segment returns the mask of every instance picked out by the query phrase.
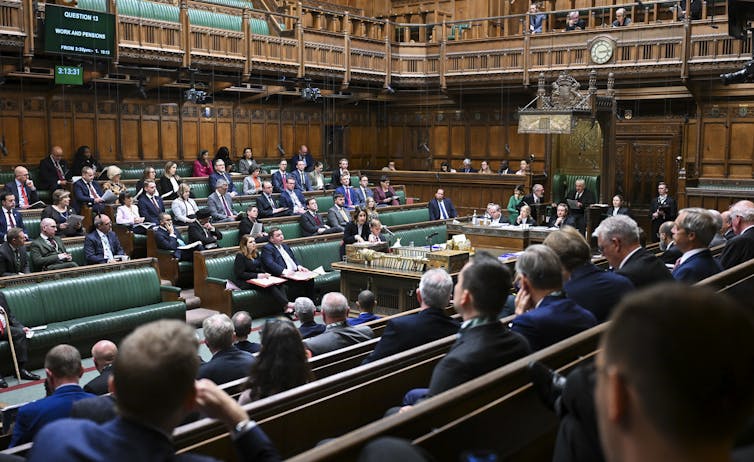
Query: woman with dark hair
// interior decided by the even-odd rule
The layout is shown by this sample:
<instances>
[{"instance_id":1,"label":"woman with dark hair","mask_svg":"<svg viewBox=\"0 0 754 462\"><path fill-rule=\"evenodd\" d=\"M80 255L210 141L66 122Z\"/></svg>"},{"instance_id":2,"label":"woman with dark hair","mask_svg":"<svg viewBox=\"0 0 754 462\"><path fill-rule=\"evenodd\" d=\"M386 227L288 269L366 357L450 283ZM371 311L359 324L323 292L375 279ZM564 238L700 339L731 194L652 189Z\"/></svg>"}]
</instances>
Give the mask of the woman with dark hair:
<instances>
[{"instance_id":1,"label":"woman with dark hair","mask_svg":"<svg viewBox=\"0 0 754 462\"><path fill-rule=\"evenodd\" d=\"M507 208L509 219L510 224L516 224L516 221L519 215L519 211L520 205L523 200L524 196L524 185L517 185L514 190L514 194L510 197Z\"/></svg>"},{"instance_id":2,"label":"woman with dark hair","mask_svg":"<svg viewBox=\"0 0 754 462\"><path fill-rule=\"evenodd\" d=\"M171 200L176 199L179 195L179 187L181 183L181 178L177 174L177 163L173 161L168 161L165 165L163 175L160 179L159 184L159 189L162 193L161 196L163 200Z\"/></svg>"},{"instance_id":3,"label":"woman with dark hair","mask_svg":"<svg viewBox=\"0 0 754 462\"><path fill-rule=\"evenodd\" d=\"M116 213L116 223L119 225L125 226L133 230L134 233L141 234L146 234L146 229L142 227L134 226L139 224L144 223L145 219L140 216L138 208L133 202L133 199L131 195L128 191L124 191L119 195L119 200L122 205L117 208Z\"/></svg>"},{"instance_id":4,"label":"woman with dark hair","mask_svg":"<svg viewBox=\"0 0 754 462\"><path fill-rule=\"evenodd\" d=\"M288 301L286 293L282 285L275 285L265 288L246 282L250 279L266 279L270 277L270 273L265 273L262 267L262 264L255 240L250 235L246 234L240 237L239 251L236 255L234 263L232 282L238 287L243 290L254 290L260 292L268 293L274 299L276 304L280 306L281 312L287 316L292 317L294 313L294 305Z\"/></svg>"},{"instance_id":5,"label":"woman with dark hair","mask_svg":"<svg viewBox=\"0 0 754 462\"><path fill-rule=\"evenodd\" d=\"M213 165L215 164L218 159L222 159L224 162L228 173L234 170L234 163L231 159L229 149L225 146L221 146L217 151L212 161Z\"/></svg>"},{"instance_id":6,"label":"woman with dark hair","mask_svg":"<svg viewBox=\"0 0 754 462\"><path fill-rule=\"evenodd\" d=\"M623 215L630 216L630 212L628 208L624 206L624 200L622 195L618 194L612 197L612 207L608 209L607 215L610 216Z\"/></svg>"},{"instance_id":7,"label":"woman with dark hair","mask_svg":"<svg viewBox=\"0 0 754 462\"><path fill-rule=\"evenodd\" d=\"M209 177L214 171L212 162L209 159L209 151L205 150L201 150L193 164L193 177Z\"/></svg>"},{"instance_id":8,"label":"woman with dark hair","mask_svg":"<svg viewBox=\"0 0 754 462\"><path fill-rule=\"evenodd\" d=\"M379 206L395 205L399 205L398 199L394 189L390 185L390 180L388 176L384 175L380 179L380 185L374 188L374 198L378 205Z\"/></svg>"},{"instance_id":9,"label":"woman with dark hair","mask_svg":"<svg viewBox=\"0 0 754 462\"><path fill-rule=\"evenodd\" d=\"M239 222L239 235L252 234L253 226L257 223L263 224L258 219L259 212L256 205L249 205L247 208L246 213L242 213L238 215ZM260 233L252 235L257 243L267 242L269 241L269 237L268 233L264 231L264 226L262 226L262 230Z\"/></svg>"},{"instance_id":10,"label":"woman with dark hair","mask_svg":"<svg viewBox=\"0 0 754 462\"><path fill-rule=\"evenodd\" d=\"M71 172L72 171L74 176L81 175L82 169L85 167L91 167L95 173L95 178L102 169L100 164L94 156L89 146L83 145L78 148L75 154Z\"/></svg>"},{"instance_id":11,"label":"woman with dark hair","mask_svg":"<svg viewBox=\"0 0 754 462\"><path fill-rule=\"evenodd\" d=\"M136 187L136 193L133 197L138 201L140 197L144 191L144 184L146 180L151 180L156 181L156 170L152 167L146 167L143 172L142 178L137 182ZM159 194L159 185L155 185L157 186L157 194Z\"/></svg>"},{"instance_id":12,"label":"woman with dark hair","mask_svg":"<svg viewBox=\"0 0 754 462\"><path fill-rule=\"evenodd\" d=\"M260 177L261 169L259 165L253 162L249 169L249 175L244 178L243 185L242 187L244 195L250 195L257 194L261 193L262 189L262 180Z\"/></svg>"},{"instance_id":13,"label":"woman with dark hair","mask_svg":"<svg viewBox=\"0 0 754 462\"><path fill-rule=\"evenodd\" d=\"M273 319L265 323L261 335L262 346L256 361L251 367L246 389L238 399L241 405L277 394L305 384L314 379L302 341L300 333L292 321L281 319Z\"/></svg>"},{"instance_id":14,"label":"woman with dark hair","mask_svg":"<svg viewBox=\"0 0 754 462\"><path fill-rule=\"evenodd\" d=\"M83 233L81 222L74 228L68 228L67 221L69 216L75 212L70 208L71 194L68 190L58 189L52 193L52 205L48 205L41 213L41 218L52 218L58 225L57 235L66 237L82 235Z\"/></svg>"},{"instance_id":15,"label":"woman with dark hair","mask_svg":"<svg viewBox=\"0 0 754 462\"><path fill-rule=\"evenodd\" d=\"M345 254L345 245L349 244L353 244L357 242L365 242L369 238L370 232L367 211L358 206L354 209L352 221L348 222L344 228L343 235L343 243L340 249L340 253L341 259Z\"/></svg>"},{"instance_id":16,"label":"woman with dark hair","mask_svg":"<svg viewBox=\"0 0 754 462\"><path fill-rule=\"evenodd\" d=\"M252 173L252 167L257 165L253 158L252 147L245 147L243 151L242 156L238 163L238 172L244 175L248 175Z\"/></svg>"}]
</instances>

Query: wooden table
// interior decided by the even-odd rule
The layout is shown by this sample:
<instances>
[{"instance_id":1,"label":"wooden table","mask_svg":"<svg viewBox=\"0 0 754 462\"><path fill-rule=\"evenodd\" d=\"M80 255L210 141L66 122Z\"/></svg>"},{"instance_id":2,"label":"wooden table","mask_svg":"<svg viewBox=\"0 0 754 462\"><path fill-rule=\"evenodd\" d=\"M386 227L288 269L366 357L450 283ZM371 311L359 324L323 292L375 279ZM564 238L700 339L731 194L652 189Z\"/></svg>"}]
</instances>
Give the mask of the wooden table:
<instances>
[{"instance_id":1,"label":"wooden table","mask_svg":"<svg viewBox=\"0 0 754 462\"><path fill-rule=\"evenodd\" d=\"M552 230L544 227L530 227L527 229L523 229L519 226L500 226L502 227L474 225L467 223L456 224L448 223L447 230L449 235L458 234L464 234L471 243L474 248L481 248L498 249L506 251L521 251L532 244L542 243L547 236Z\"/></svg>"},{"instance_id":2,"label":"wooden table","mask_svg":"<svg viewBox=\"0 0 754 462\"><path fill-rule=\"evenodd\" d=\"M362 264L345 262L333 262L332 268L340 271L340 290L346 297L353 308L353 301L357 300L359 292L366 289L376 293L377 305L375 313L381 315L390 315L420 307L415 294L423 272L413 271L403 271L373 267ZM451 273L451 277L456 281L458 273Z\"/></svg>"}]
</instances>

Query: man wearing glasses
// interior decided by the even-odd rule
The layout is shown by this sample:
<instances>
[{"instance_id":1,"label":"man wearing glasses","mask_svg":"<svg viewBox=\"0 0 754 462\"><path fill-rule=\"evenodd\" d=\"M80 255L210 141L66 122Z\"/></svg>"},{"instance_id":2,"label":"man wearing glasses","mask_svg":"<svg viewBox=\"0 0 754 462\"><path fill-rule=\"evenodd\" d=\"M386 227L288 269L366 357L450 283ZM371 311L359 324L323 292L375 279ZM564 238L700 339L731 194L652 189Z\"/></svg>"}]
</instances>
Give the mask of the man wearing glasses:
<instances>
[{"instance_id":1,"label":"man wearing glasses","mask_svg":"<svg viewBox=\"0 0 754 462\"><path fill-rule=\"evenodd\" d=\"M87 235L84 242L84 251L87 264L111 263L125 258L125 253L116 235L112 230L112 223L109 216L103 214L95 216L94 220L95 230Z\"/></svg>"}]
</instances>

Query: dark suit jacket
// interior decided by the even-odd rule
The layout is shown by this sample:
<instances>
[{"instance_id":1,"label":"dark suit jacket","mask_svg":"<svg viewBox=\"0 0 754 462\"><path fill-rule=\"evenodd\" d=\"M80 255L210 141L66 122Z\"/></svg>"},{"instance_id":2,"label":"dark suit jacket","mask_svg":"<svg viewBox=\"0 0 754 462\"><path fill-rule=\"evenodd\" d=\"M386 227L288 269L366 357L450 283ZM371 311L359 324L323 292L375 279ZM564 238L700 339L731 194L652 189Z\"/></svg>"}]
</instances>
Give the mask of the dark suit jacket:
<instances>
[{"instance_id":1,"label":"dark suit jacket","mask_svg":"<svg viewBox=\"0 0 754 462\"><path fill-rule=\"evenodd\" d=\"M302 236L311 236L317 234L318 229L325 226L325 219L318 215L317 216L319 219L319 225L317 222L315 217L308 211L301 215L299 219L299 223L302 231Z\"/></svg>"},{"instance_id":2,"label":"dark suit jacket","mask_svg":"<svg viewBox=\"0 0 754 462\"><path fill-rule=\"evenodd\" d=\"M540 303L538 307L516 317L511 324L511 330L525 336L534 351L544 348L596 325L597 321L593 314L566 297L560 296L548 295Z\"/></svg>"},{"instance_id":3,"label":"dark suit jacket","mask_svg":"<svg viewBox=\"0 0 754 462\"><path fill-rule=\"evenodd\" d=\"M315 162L311 153L307 152L303 157L303 159L306 163L305 172L309 172L313 171ZM295 172L297 163L300 160L300 156L297 152L288 162L289 165Z\"/></svg>"},{"instance_id":4,"label":"dark suit jacket","mask_svg":"<svg viewBox=\"0 0 754 462\"><path fill-rule=\"evenodd\" d=\"M754 256L754 228L750 228L741 234L729 240L726 244L720 257L720 264L723 269L729 269L741 263L751 260Z\"/></svg>"},{"instance_id":5,"label":"dark suit jacket","mask_svg":"<svg viewBox=\"0 0 754 462\"><path fill-rule=\"evenodd\" d=\"M259 213L258 217L261 219L268 218L276 216L283 216L287 215L288 211L279 212L276 214L273 213L274 208L278 207L275 201L274 197L272 197L272 203L268 200L264 194L260 194L256 200L256 204L258 208Z\"/></svg>"},{"instance_id":6,"label":"dark suit jacket","mask_svg":"<svg viewBox=\"0 0 754 462\"><path fill-rule=\"evenodd\" d=\"M108 380L111 375L112 371L112 364L105 366L98 376L93 379L86 384L83 388L85 392L91 393L95 395L104 395L108 393Z\"/></svg>"},{"instance_id":7,"label":"dark suit jacket","mask_svg":"<svg viewBox=\"0 0 754 462\"><path fill-rule=\"evenodd\" d=\"M101 424L114 419L118 416L115 397L114 395L105 394L79 400L74 403L72 407L70 417L80 419L86 419Z\"/></svg>"},{"instance_id":8,"label":"dark suit jacket","mask_svg":"<svg viewBox=\"0 0 754 462\"><path fill-rule=\"evenodd\" d=\"M4 208L0 207L0 242L5 241L5 236L7 232L8 226L8 221L7 212ZM18 210L19 209L13 209L11 210L15 224L15 227L22 228L26 233L25 225L24 225L22 216Z\"/></svg>"},{"instance_id":9,"label":"dark suit jacket","mask_svg":"<svg viewBox=\"0 0 754 462\"><path fill-rule=\"evenodd\" d=\"M289 174L291 176L295 179L296 184L295 188L300 191L308 191L312 190L311 182L308 174L305 170L303 177L303 183L302 181L298 169L294 169L293 173Z\"/></svg>"},{"instance_id":10,"label":"dark suit jacket","mask_svg":"<svg viewBox=\"0 0 754 462\"><path fill-rule=\"evenodd\" d=\"M9 276L16 275L19 273L30 273L27 252L24 246L22 246L18 249L20 258L20 266L17 264L15 254L11 246L8 242L4 242L0 247L0 273L3 276Z\"/></svg>"},{"instance_id":11,"label":"dark suit jacket","mask_svg":"<svg viewBox=\"0 0 754 462\"><path fill-rule=\"evenodd\" d=\"M707 278L720 272L721 268L714 259L709 249L704 249L703 251L692 256L687 259L683 263L673 270L672 275L675 279L692 284Z\"/></svg>"},{"instance_id":12,"label":"dark suit jacket","mask_svg":"<svg viewBox=\"0 0 754 462\"><path fill-rule=\"evenodd\" d=\"M88 265L89 264L106 263L107 261L104 257L104 250L99 236L96 230L86 235L84 243L85 258ZM114 255L124 255L124 251L117 237L114 232L110 231L107 235L111 250Z\"/></svg>"},{"instance_id":13,"label":"dark suit jacket","mask_svg":"<svg viewBox=\"0 0 754 462\"><path fill-rule=\"evenodd\" d=\"M343 233L344 244L352 244L357 241L355 237L358 233L358 225L354 221L350 221L345 225ZM362 226L361 237L366 241L370 233L369 225L365 222Z\"/></svg>"},{"instance_id":14,"label":"dark suit jacket","mask_svg":"<svg viewBox=\"0 0 754 462\"><path fill-rule=\"evenodd\" d=\"M662 261L666 264L674 265L677 260L682 256L682 253L675 244L671 242L671 243L668 247L659 257Z\"/></svg>"},{"instance_id":15,"label":"dark suit jacket","mask_svg":"<svg viewBox=\"0 0 754 462\"><path fill-rule=\"evenodd\" d=\"M659 282L670 281L674 279L662 261L644 248L639 248L629 259L622 268L616 270L615 272L629 278L633 283L636 288L642 288Z\"/></svg>"},{"instance_id":16,"label":"dark suit jacket","mask_svg":"<svg viewBox=\"0 0 754 462\"><path fill-rule=\"evenodd\" d=\"M89 205L94 213L101 213L104 209L104 203L94 204L93 200L90 196L90 191L86 184L83 180L78 180L73 185L73 197L74 195L73 208L77 213L80 213L82 205ZM102 188L96 180L95 180L90 183L100 198L103 194Z\"/></svg>"},{"instance_id":17,"label":"dark suit jacket","mask_svg":"<svg viewBox=\"0 0 754 462\"><path fill-rule=\"evenodd\" d=\"M55 166L50 156L48 155L40 161L39 168L39 176L38 187L52 191L59 188L57 182L59 179ZM59 163L63 172L64 176L67 180L71 180L71 173L68 168L66 161L63 158Z\"/></svg>"},{"instance_id":18,"label":"dark suit jacket","mask_svg":"<svg viewBox=\"0 0 754 462\"><path fill-rule=\"evenodd\" d=\"M524 198L519 203L516 207L519 211L523 205L529 205L531 209L531 215L534 221L537 222L537 210L535 206L534 198L534 194L529 194L524 196ZM542 197L537 205L545 204L545 199Z\"/></svg>"},{"instance_id":19,"label":"dark suit jacket","mask_svg":"<svg viewBox=\"0 0 754 462\"><path fill-rule=\"evenodd\" d=\"M469 328L462 331L448 353L434 368L431 379L427 397L433 396L457 386L529 354L531 350L526 339L520 335L513 332L498 321L488 323Z\"/></svg>"},{"instance_id":20,"label":"dark suit jacket","mask_svg":"<svg viewBox=\"0 0 754 462\"><path fill-rule=\"evenodd\" d=\"M619 215L623 215L630 216L630 212L628 208L626 207L619 207L618 210L617 214ZM614 207L610 207L607 212L607 216L614 216Z\"/></svg>"},{"instance_id":21,"label":"dark suit jacket","mask_svg":"<svg viewBox=\"0 0 754 462\"><path fill-rule=\"evenodd\" d=\"M10 192L13 193L16 199L16 204L20 206L19 194L15 179L5 185L5 189ZM34 203L38 201L38 194L36 190L31 190L28 186L24 185L24 189L26 190L26 194L29 201L29 205Z\"/></svg>"},{"instance_id":22,"label":"dark suit jacket","mask_svg":"<svg viewBox=\"0 0 754 462\"><path fill-rule=\"evenodd\" d=\"M556 226L557 216L558 215L553 215L547 222L547 226L550 227L558 227L558 228L569 225L575 227L575 221L573 216L569 215L567 215L565 219L560 225L561 226Z\"/></svg>"},{"instance_id":23,"label":"dark suit jacket","mask_svg":"<svg viewBox=\"0 0 754 462\"><path fill-rule=\"evenodd\" d=\"M280 276L287 267L282 256L274 245L268 244L263 247L261 253L262 267L270 274L274 276ZM282 246L283 250L286 251L296 264L299 265L291 249L288 245L283 243Z\"/></svg>"},{"instance_id":24,"label":"dark suit jacket","mask_svg":"<svg viewBox=\"0 0 754 462\"><path fill-rule=\"evenodd\" d=\"M437 220L441 219L441 216L439 204L436 198L432 198L428 204L429 214L430 220ZM457 217L457 212L452 202L449 198L444 198L443 203L444 201L445 208L449 218L453 218Z\"/></svg>"},{"instance_id":25,"label":"dark suit jacket","mask_svg":"<svg viewBox=\"0 0 754 462\"><path fill-rule=\"evenodd\" d=\"M389 321L380 339L372 353L364 359L362 365L430 342L457 333L460 326L460 322L446 315L443 309L429 307L413 315L398 317Z\"/></svg>"},{"instance_id":26,"label":"dark suit jacket","mask_svg":"<svg viewBox=\"0 0 754 462\"><path fill-rule=\"evenodd\" d=\"M596 202L594 194L588 189L585 188L579 201L583 204L582 208L578 208L570 209L570 213L573 214L583 215L585 211L588 207ZM576 200L576 190L572 190L567 194L566 199Z\"/></svg>"},{"instance_id":27,"label":"dark suit jacket","mask_svg":"<svg viewBox=\"0 0 754 462\"><path fill-rule=\"evenodd\" d=\"M138 422L118 417L101 425L91 421L82 419L63 419L44 428L29 455L29 461L43 461L50 460L52 454L56 460L81 460L82 453L94 460L113 462L148 461L203 462L217 460L203 455L187 453L176 455L173 443L166 435L150 426ZM281 459L275 448L260 427L257 426L242 434L231 443L237 451L237 460L252 460L256 462L276 462Z\"/></svg>"},{"instance_id":28,"label":"dark suit jacket","mask_svg":"<svg viewBox=\"0 0 754 462\"><path fill-rule=\"evenodd\" d=\"M236 348L242 351L249 352L247 353L253 354L259 352L261 348L261 346L259 343L251 342L247 340L242 340L244 341L239 341L234 344Z\"/></svg>"},{"instance_id":29,"label":"dark suit jacket","mask_svg":"<svg viewBox=\"0 0 754 462\"><path fill-rule=\"evenodd\" d=\"M462 168L458 170L458 172L463 173L477 173L478 171L477 169L471 168Z\"/></svg>"},{"instance_id":30,"label":"dark suit jacket","mask_svg":"<svg viewBox=\"0 0 754 462\"><path fill-rule=\"evenodd\" d=\"M216 184L219 179L223 179L227 181L228 185L227 193L237 192L234 184L232 181L231 177L227 172L222 174L215 172L210 174L208 178L209 183L210 187L210 191L216 191Z\"/></svg>"},{"instance_id":31,"label":"dark suit jacket","mask_svg":"<svg viewBox=\"0 0 754 462\"><path fill-rule=\"evenodd\" d=\"M634 290L634 285L628 278L616 273L602 270L589 263L573 269L569 280L565 282L563 289L567 297L593 314L599 323L608 319L612 310L626 294Z\"/></svg>"},{"instance_id":32,"label":"dark suit jacket","mask_svg":"<svg viewBox=\"0 0 754 462\"><path fill-rule=\"evenodd\" d=\"M159 178L158 189L162 193L160 197L165 200L170 200L177 199L178 195L177 191L174 191L172 183L168 177L164 176ZM179 186L182 182L178 179Z\"/></svg>"},{"instance_id":33,"label":"dark suit jacket","mask_svg":"<svg viewBox=\"0 0 754 462\"><path fill-rule=\"evenodd\" d=\"M304 339L316 336L324 332L327 327L323 324L318 324L313 321L302 323L299 327L299 331L301 335L302 339Z\"/></svg>"},{"instance_id":34,"label":"dark suit jacket","mask_svg":"<svg viewBox=\"0 0 754 462\"><path fill-rule=\"evenodd\" d=\"M158 205L157 209L154 204L146 194L143 194L138 201L138 207L140 216L144 218L146 222L157 224L159 224L159 214L165 212L164 204L162 198L156 193L154 197Z\"/></svg>"},{"instance_id":35,"label":"dark suit jacket","mask_svg":"<svg viewBox=\"0 0 754 462\"><path fill-rule=\"evenodd\" d=\"M351 202L350 208L358 206L362 206L365 204L365 200L362 196L358 188L350 187L349 185L348 190L350 194ZM335 189L335 193L343 194L345 199L344 207L349 208L348 201L346 195L346 189L342 185Z\"/></svg>"},{"instance_id":36,"label":"dark suit jacket","mask_svg":"<svg viewBox=\"0 0 754 462\"><path fill-rule=\"evenodd\" d=\"M202 244L186 251L177 248L181 245L178 241L180 238L184 243L186 242L177 230L174 229L175 237L171 236L167 230L159 226L154 228L153 227L155 240L158 249L164 250L173 251L175 259L183 259L190 260L193 255L193 251L203 250Z\"/></svg>"},{"instance_id":37,"label":"dark suit jacket","mask_svg":"<svg viewBox=\"0 0 754 462\"><path fill-rule=\"evenodd\" d=\"M95 396L85 392L79 385L64 385L56 389L50 396L27 404L19 408L9 448L32 441L39 430L49 423L69 416L73 402L82 399Z\"/></svg>"},{"instance_id":38,"label":"dark suit jacket","mask_svg":"<svg viewBox=\"0 0 754 462\"><path fill-rule=\"evenodd\" d=\"M33 240L29 247L29 252L31 256L31 260L34 264L37 271L41 270L45 270L49 268L52 269L57 265L65 264L65 267L75 266L74 262L61 262L58 257L58 253L66 253L66 249L60 237L56 236L54 238L59 250L52 247L46 237L40 236Z\"/></svg>"},{"instance_id":39,"label":"dark suit jacket","mask_svg":"<svg viewBox=\"0 0 754 462\"><path fill-rule=\"evenodd\" d=\"M188 225L188 230L189 242L200 241L205 248L209 245L213 244L218 245L218 240L222 239L222 234L219 230L210 231L203 228L201 224L197 222L193 222Z\"/></svg>"},{"instance_id":40,"label":"dark suit jacket","mask_svg":"<svg viewBox=\"0 0 754 462\"><path fill-rule=\"evenodd\" d=\"M251 365L255 363L255 359L250 353L240 350L234 346L229 347L231 348L219 351L213 355L211 360L201 365L199 369L197 378L206 378L211 380L217 384L222 384L248 376Z\"/></svg>"},{"instance_id":41,"label":"dark suit jacket","mask_svg":"<svg viewBox=\"0 0 754 462\"><path fill-rule=\"evenodd\" d=\"M341 173L339 168L337 168L332 172L331 177L331 184L333 188L337 188L337 187L341 186Z\"/></svg>"},{"instance_id":42,"label":"dark suit jacket","mask_svg":"<svg viewBox=\"0 0 754 462\"><path fill-rule=\"evenodd\" d=\"M675 200L671 197L667 196L664 206L661 206L659 202L659 197L655 197L651 200L650 213L650 218L658 209L662 208L665 213L665 217L664 218L661 216L656 219L652 218L652 221L658 222L660 224L666 221L673 221L677 216L677 204Z\"/></svg>"},{"instance_id":43,"label":"dark suit jacket","mask_svg":"<svg viewBox=\"0 0 754 462\"><path fill-rule=\"evenodd\" d=\"M287 207L288 209L286 212L287 215L292 215L294 210L294 205L290 195L289 191L285 190L281 193L279 200L280 207ZM299 190L296 189L291 193L296 195L302 206L302 207L306 208L306 202L302 194Z\"/></svg>"},{"instance_id":44,"label":"dark suit jacket","mask_svg":"<svg viewBox=\"0 0 754 462\"><path fill-rule=\"evenodd\" d=\"M271 175L271 180L273 187L273 192L279 193L284 190L285 182L288 176L287 172L285 175L281 173L279 169L274 171Z\"/></svg>"}]
</instances>

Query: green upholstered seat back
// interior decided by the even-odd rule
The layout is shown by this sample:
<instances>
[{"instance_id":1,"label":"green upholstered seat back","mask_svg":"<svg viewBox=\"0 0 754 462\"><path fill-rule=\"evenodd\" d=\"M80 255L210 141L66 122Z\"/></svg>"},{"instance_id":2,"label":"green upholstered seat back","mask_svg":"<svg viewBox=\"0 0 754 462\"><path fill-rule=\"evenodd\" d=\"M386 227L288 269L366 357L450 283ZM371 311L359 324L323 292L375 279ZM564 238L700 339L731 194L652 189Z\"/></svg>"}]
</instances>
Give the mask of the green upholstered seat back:
<instances>
[{"instance_id":1,"label":"green upholstered seat back","mask_svg":"<svg viewBox=\"0 0 754 462\"><path fill-rule=\"evenodd\" d=\"M314 269L321 266L327 271L332 271L331 263L340 260L340 255L339 251L341 243L340 240L329 241L309 244L303 244L292 247L294 253L300 264L310 269Z\"/></svg>"},{"instance_id":2,"label":"green upholstered seat back","mask_svg":"<svg viewBox=\"0 0 754 462\"><path fill-rule=\"evenodd\" d=\"M240 238L239 233L239 229L222 229L222 238L219 242L219 247L238 247Z\"/></svg>"},{"instance_id":3,"label":"green upholstered seat back","mask_svg":"<svg viewBox=\"0 0 754 462\"><path fill-rule=\"evenodd\" d=\"M41 217L24 217L23 221L26 232L30 240L36 239L40 234L40 227Z\"/></svg>"},{"instance_id":4,"label":"green upholstered seat back","mask_svg":"<svg viewBox=\"0 0 754 462\"><path fill-rule=\"evenodd\" d=\"M565 202L565 198L569 191L575 190L575 183L577 179L583 179L585 182L585 188L593 193L597 202L600 203L600 175L587 175L569 174L557 173L553 175L552 184L552 196L555 203Z\"/></svg>"},{"instance_id":5,"label":"green upholstered seat back","mask_svg":"<svg viewBox=\"0 0 754 462\"><path fill-rule=\"evenodd\" d=\"M391 212L387 212L379 215L381 221L384 225L389 226L418 223L425 221L429 221L429 216L428 209L424 208L418 208L420 209L402 210Z\"/></svg>"},{"instance_id":6,"label":"green upholstered seat back","mask_svg":"<svg viewBox=\"0 0 754 462\"><path fill-rule=\"evenodd\" d=\"M399 203L402 205L406 204L406 194L404 190L398 190L397 189L396 194L398 197Z\"/></svg>"},{"instance_id":7,"label":"green upholstered seat back","mask_svg":"<svg viewBox=\"0 0 754 462\"><path fill-rule=\"evenodd\" d=\"M325 195L323 196L316 196L316 200L318 207L319 212L323 213L333 207L334 203L332 195Z\"/></svg>"},{"instance_id":8,"label":"green upholstered seat back","mask_svg":"<svg viewBox=\"0 0 754 462\"><path fill-rule=\"evenodd\" d=\"M207 276L211 278L226 279L232 278L233 274L233 269L235 257L235 254L209 258L206 259L205 263L207 270Z\"/></svg>"},{"instance_id":9,"label":"green upholstered seat back","mask_svg":"<svg viewBox=\"0 0 754 462\"><path fill-rule=\"evenodd\" d=\"M283 223L276 226L282 230L285 239L293 239L302 237L301 230L298 222L291 223Z\"/></svg>"},{"instance_id":10,"label":"green upholstered seat back","mask_svg":"<svg viewBox=\"0 0 754 462\"><path fill-rule=\"evenodd\" d=\"M189 177L193 176L193 165L189 163L184 164L180 164L177 166L176 173L178 175L181 177ZM170 5L159 4L155 4L161 7L164 6L168 6Z\"/></svg>"},{"instance_id":11,"label":"green upholstered seat back","mask_svg":"<svg viewBox=\"0 0 754 462\"><path fill-rule=\"evenodd\" d=\"M191 190L193 193L195 198L207 198L211 193L210 188L208 183L201 182L203 183L191 183Z\"/></svg>"},{"instance_id":12,"label":"green upholstered seat back","mask_svg":"<svg viewBox=\"0 0 754 462\"><path fill-rule=\"evenodd\" d=\"M38 285L33 284L18 286L8 287L1 290L12 313L24 326L38 326L48 323L43 307L40 293L37 289Z\"/></svg>"},{"instance_id":13,"label":"green upholstered seat back","mask_svg":"<svg viewBox=\"0 0 754 462\"><path fill-rule=\"evenodd\" d=\"M397 238L401 238L401 244L405 246L409 245L409 243L413 241L416 246L426 245L427 241L426 237L436 231L438 235L432 238L432 244L439 244L447 241L447 229L445 224L423 228L418 228L407 230L396 231L395 234Z\"/></svg>"}]
</instances>

